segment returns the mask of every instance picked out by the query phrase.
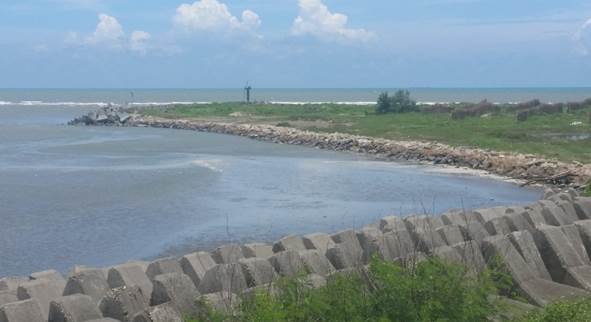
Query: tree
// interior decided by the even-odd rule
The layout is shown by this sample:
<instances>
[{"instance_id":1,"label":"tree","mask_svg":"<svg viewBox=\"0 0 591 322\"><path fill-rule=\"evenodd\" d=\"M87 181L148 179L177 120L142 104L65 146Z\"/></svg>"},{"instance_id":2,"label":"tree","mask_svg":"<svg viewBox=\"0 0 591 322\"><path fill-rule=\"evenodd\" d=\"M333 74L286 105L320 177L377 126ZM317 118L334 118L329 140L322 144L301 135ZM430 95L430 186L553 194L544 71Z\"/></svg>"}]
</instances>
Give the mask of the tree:
<instances>
[{"instance_id":1,"label":"tree","mask_svg":"<svg viewBox=\"0 0 591 322\"><path fill-rule=\"evenodd\" d=\"M404 113L418 111L418 108L415 101L410 98L410 92L407 90L398 90L393 96L389 96L388 92L382 92L378 98L376 109L376 114L395 113Z\"/></svg>"}]
</instances>

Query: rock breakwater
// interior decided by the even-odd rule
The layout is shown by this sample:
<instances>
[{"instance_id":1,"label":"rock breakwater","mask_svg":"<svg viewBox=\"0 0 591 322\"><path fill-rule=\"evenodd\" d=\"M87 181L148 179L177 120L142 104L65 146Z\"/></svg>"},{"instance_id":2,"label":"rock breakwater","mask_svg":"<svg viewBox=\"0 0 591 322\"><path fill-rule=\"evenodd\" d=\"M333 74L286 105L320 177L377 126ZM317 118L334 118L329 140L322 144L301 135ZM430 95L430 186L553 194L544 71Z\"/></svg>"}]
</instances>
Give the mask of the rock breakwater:
<instances>
[{"instance_id":1,"label":"rock breakwater","mask_svg":"<svg viewBox=\"0 0 591 322\"><path fill-rule=\"evenodd\" d=\"M522 181L529 184L538 183L562 187L568 186L577 189L583 189L591 179L591 165L583 164L575 162L569 163L551 160L532 155L513 153L504 153L481 149L462 147L457 147L435 142L405 141L392 140L337 133L323 133L307 131L291 128L260 124L249 124L214 122L179 119L169 119L137 115L132 115L124 126L131 126L181 129L243 136L248 138L276 143L308 146L323 149L338 151L346 151L371 155L386 160L400 160L417 161L440 165L453 166L485 171L494 174Z\"/></svg>"}]
</instances>

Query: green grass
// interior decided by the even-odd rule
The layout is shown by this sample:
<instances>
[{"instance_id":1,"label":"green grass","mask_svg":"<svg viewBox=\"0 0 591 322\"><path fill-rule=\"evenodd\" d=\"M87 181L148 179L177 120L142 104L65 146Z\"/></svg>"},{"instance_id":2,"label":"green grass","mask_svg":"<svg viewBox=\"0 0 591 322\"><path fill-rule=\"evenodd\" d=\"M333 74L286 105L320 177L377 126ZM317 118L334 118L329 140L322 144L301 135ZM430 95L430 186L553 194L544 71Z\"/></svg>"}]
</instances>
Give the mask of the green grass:
<instances>
[{"instance_id":1,"label":"green grass","mask_svg":"<svg viewBox=\"0 0 591 322\"><path fill-rule=\"evenodd\" d=\"M515 322L587 322L591 321L591 299L583 299L572 301L555 303L538 312L533 312L518 320Z\"/></svg>"},{"instance_id":2,"label":"green grass","mask_svg":"<svg viewBox=\"0 0 591 322\"><path fill-rule=\"evenodd\" d=\"M327 104L305 105L301 106L287 105L225 103L177 106L165 109L159 108L141 109L143 114L171 118L190 118L194 119L250 123L259 123L293 127L322 132L338 132L393 139L437 141L455 146L465 146L512 152L529 153L565 161L577 161L591 164L591 139L580 140L576 141L557 136L555 134L591 134L591 127L587 122L589 109L570 114L548 115L531 117L526 122L518 123L514 113L503 112L485 117L468 118L463 120L451 120L450 114L436 114L414 113L375 115L373 106L356 106ZM572 126L572 122L583 122L578 126Z\"/></svg>"}]
</instances>

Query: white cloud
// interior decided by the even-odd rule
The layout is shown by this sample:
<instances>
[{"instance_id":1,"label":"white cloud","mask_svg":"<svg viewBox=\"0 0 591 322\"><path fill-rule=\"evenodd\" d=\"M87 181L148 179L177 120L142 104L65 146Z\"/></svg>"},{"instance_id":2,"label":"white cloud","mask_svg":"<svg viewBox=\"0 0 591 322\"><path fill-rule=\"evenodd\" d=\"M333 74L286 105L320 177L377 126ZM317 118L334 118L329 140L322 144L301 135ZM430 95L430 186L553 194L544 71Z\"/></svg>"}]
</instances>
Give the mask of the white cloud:
<instances>
[{"instance_id":1,"label":"white cloud","mask_svg":"<svg viewBox=\"0 0 591 322\"><path fill-rule=\"evenodd\" d=\"M367 41L373 39L376 35L364 29L355 29L347 27L348 19L346 15L339 13L332 13L324 3L320 0L299 0L299 15L295 20L292 27L292 34L297 36L306 35L311 35L319 38L333 40L350 42Z\"/></svg>"},{"instance_id":2,"label":"white cloud","mask_svg":"<svg viewBox=\"0 0 591 322\"><path fill-rule=\"evenodd\" d=\"M586 22L582 24L573 37L577 44L579 53L585 56L591 54L591 17Z\"/></svg>"},{"instance_id":3,"label":"white cloud","mask_svg":"<svg viewBox=\"0 0 591 322\"><path fill-rule=\"evenodd\" d=\"M151 38L150 34L144 31L133 31L128 37L123 27L116 18L105 14L98 14L99 21L93 33L85 37L75 32L69 32L66 37L65 42L71 45L77 45L94 46L108 49L123 50L127 50L139 53L144 54L151 48L148 42Z\"/></svg>"},{"instance_id":4,"label":"white cloud","mask_svg":"<svg viewBox=\"0 0 591 322\"><path fill-rule=\"evenodd\" d=\"M177 8L176 13L173 19L175 27L187 31L222 31L241 30L254 32L261 25L261 19L255 12L248 10L243 11L240 19L231 14L228 8L225 4L221 3L216 0L201 0L190 4L182 4Z\"/></svg>"}]
</instances>

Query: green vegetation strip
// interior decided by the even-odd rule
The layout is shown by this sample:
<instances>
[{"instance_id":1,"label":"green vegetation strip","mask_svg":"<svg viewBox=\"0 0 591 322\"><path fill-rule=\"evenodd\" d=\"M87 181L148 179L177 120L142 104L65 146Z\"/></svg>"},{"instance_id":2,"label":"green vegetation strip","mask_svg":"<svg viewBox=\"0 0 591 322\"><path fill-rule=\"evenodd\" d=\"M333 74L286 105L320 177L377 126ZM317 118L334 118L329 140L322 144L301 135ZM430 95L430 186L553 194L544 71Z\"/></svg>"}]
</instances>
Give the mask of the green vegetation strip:
<instances>
[{"instance_id":1,"label":"green vegetation strip","mask_svg":"<svg viewBox=\"0 0 591 322\"><path fill-rule=\"evenodd\" d=\"M515 112L503 107L497 112L453 121L449 113L425 113L429 106L418 106L423 112L394 113L378 114L375 106L361 105L316 104L300 105L221 103L210 104L182 105L163 108L149 108L141 109L142 114L176 119L181 118L211 121L279 125L320 132L337 132L398 140L412 140L435 141L456 146L474 147L499 151L526 153L569 162L574 161L591 164L591 126L589 122L590 107L575 112L532 116L523 122L517 122Z\"/></svg>"}]
</instances>

